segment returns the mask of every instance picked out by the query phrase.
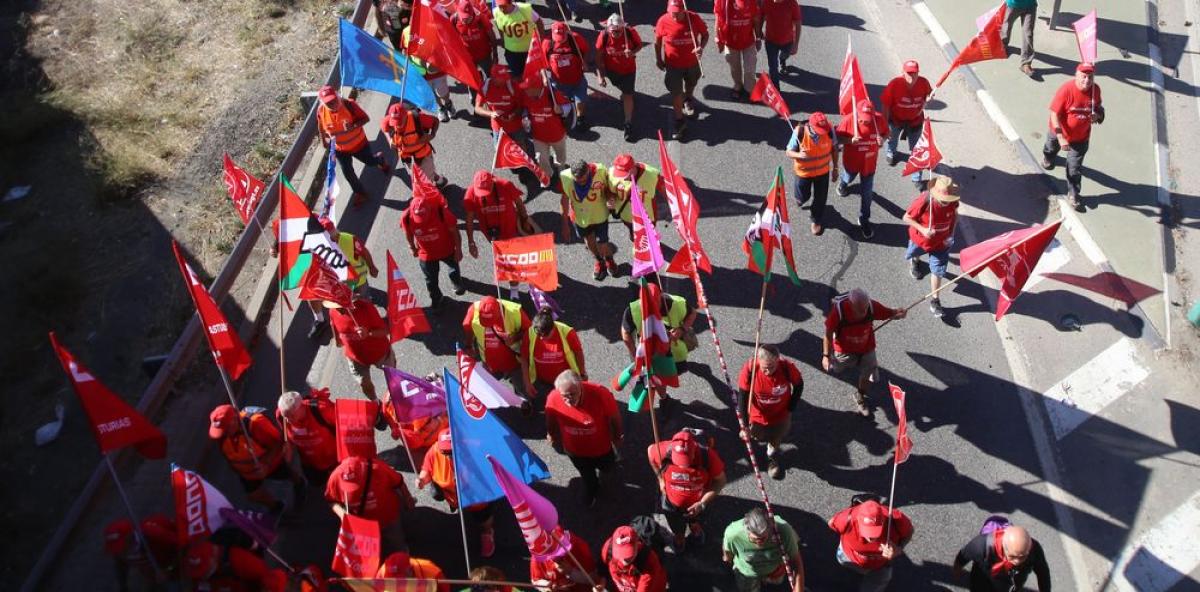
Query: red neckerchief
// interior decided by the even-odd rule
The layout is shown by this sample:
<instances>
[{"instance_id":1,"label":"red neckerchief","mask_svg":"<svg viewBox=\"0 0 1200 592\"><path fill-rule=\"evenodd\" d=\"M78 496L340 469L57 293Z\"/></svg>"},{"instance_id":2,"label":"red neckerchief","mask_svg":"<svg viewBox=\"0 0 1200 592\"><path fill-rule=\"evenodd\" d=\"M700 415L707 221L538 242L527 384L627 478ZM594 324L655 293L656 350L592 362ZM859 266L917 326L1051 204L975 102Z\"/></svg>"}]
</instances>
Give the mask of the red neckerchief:
<instances>
[{"instance_id":1,"label":"red neckerchief","mask_svg":"<svg viewBox=\"0 0 1200 592\"><path fill-rule=\"evenodd\" d=\"M1006 572L1013 571L1016 567L1006 556L1003 549L1002 540L1005 529L999 529L993 532L993 538L992 545L999 561L993 565L991 569L991 574L993 578L997 577Z\"/></svg>"}]
</instances>

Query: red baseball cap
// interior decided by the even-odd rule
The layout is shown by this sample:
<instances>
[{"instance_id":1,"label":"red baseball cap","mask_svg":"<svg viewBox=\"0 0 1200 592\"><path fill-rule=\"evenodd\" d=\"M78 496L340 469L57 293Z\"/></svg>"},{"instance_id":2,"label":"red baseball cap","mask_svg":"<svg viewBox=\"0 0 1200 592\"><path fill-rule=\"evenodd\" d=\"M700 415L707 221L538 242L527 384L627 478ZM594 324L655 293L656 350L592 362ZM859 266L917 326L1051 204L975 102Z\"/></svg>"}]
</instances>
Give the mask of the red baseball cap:
<instances>
[{"instance_id":1,"label":"red baseball cap","mask_svg":"<svg viewBox=\"0 0 1200 592\"><path fill-rule=\"evenodd\" d=\"M915 60L909 60L904 62L903 67L903 72L908 73L919 73L919 63Z\"/></svg>"},{"instance_id":2,"label":"red baseball cap","mask_svg":"<svg viewBox=\"0 0 1200 592\"><path fill-rule=\"evenodd\" d=\"M630 153L622 153L615 158L612 166L611 175L613 178L623 179L629 176L633 171L636 166L636 162Z\"/></svg>"},{"instance_id":3,"label":"red baseball cap","mask_svg":"<svg viewBox=\"0 0 1200 592\"><path fill-rule=\"evenodd\" d=\"M481 324L492 327L502 326L503 318L499 301L494 297L490 296L486 296L479 301L478 306L479 319Z\"/></svg>"},{"instance_id":4,"label":"red baseball cap","mask_svg":"<svg viewBox=\"0 0 1200 592\"><path fill-rule=\"evenodd\" d=\"M886 514L885 510L877 501L869 500L855 507L852 514L858 534L865 538L879 538L883 533Z\"/></svg>"},{"instance_id":5,"label":"red baseball cap","mask_svg":"<svg viewBox=\"0 0 1200 592\"><path fill-rule=\"evenodd\" d=\"M337 101L339 98L336 88L327 84L322 87L318 92L318 97L321 102L326 105L329 105Z\"/></svg>"},{"instance_id":6,"label":"red baseball cap","mask_svg":"<svg viewBox=\"0 0 1200 592\"><path fill-rule=\"evenodd\" d=\"M457 14L461 17L468 17L473 16L477 13L475 7L470 0L460 0L457 6Z\"/></svg>"},{"instance_id":7,"label":"red baseball cap","mask_svg":"<svg viewBox=\"0 0 1200 592\"><path fill-rule=\"evenodd\" d=\"M512 0L496 0L497 7L498 6L507 6L512 4Z\"/></svg>"},{"instance_id":8,"label":"red baseball cap","mask_svg":"<svg viewBox=\"0 0 1200 592\"><path fill-rule=\"evenodd\" d=\"M490 195L494 187L494 177L488 170L481 170L476 172L473 178L472 187L473 191L478 195L482 197Z\"/></svg>"},{"instance_id":9,"label":"red baseball cap","mask_svg":"<svg viewBox=\"0 0 1200 592\"><path fill-rule=\"evenodd\" d=\"M685 468L689 468L693 463L693 458L696 448L696 443L692 433L686 430L678 433L672 438L670 447L671 457L671 462L676 465Z\"/></svg>"},{"instance_id":10,"label":"red baseball cap","mask_svg":"<svg viewBox=\"0 0 1200 592\"><path fill-rule=\"evenodd\" d=\"M225 404L217 407L210 413L210 419L209 436L213 439L221 439L226 435L228 430L232 429L238 417L237 410L231 405Z\"/></svg>"},{"instance_id":11,"label":"red baseball cap","mask_svg":"<svg viewBox=\"0 0 1200 592\"><path fill-rule=\"evenodd\" d=\"M184 572L191 580L198 580L207 576L211 570L217 554L216 546L208 540L198 539L189 546L184 556Z\"/></svg>"},{"instance_id":12,"label":"red baseball cap","mask_svg":"<svg viewBox=\"0 0 1200 592\"><path fill-rule=\"evenodd\" d=\"M347 457L341 464L339 474L339 484L342 491L348 495L356 493L363 487L367 469L367 462L364 458L357 456Z\"/></svg>"},{"instance_id":13,"label":"red baseball cap","mask_svg":"<svg viewBox=\"0 0 1200 592\"><path fill-rule=\"evenodd\" d=\"M675 13L682 12L686 9L682 0L669 0L667 6L667 13Z\"/></svg>"},{"instance_id":14,"label":"red baseball cap","mask_svg":"<svg viewBox=\"0 0 1200 592\"><path fill-rule=\"evenodd\" d=\"M439 432L436 444L437 450L441 452L452 452L452 447L451 433L448 427Z\"/></svg>"},{"instance_id":15,"label":"red baseball cap","mask_svg":"<svg viewBox=\"0 0 1200 592\"><path fill-rule=\"evenodd\" d=\"M870 114L875 112L873 105L869 100L866 100L860 103L859 110L861 113Z\"/></svg>"},{"instance_id":16,"label":"red baseball cap","mask_svg":"<svg viewBox=\"0 0 1200 592\"><path fill-rule=\"evenodd\" d=\"M558 21L560 22L554 22L551 28L552 37L557 40L562 41L566 39L570 30L568 25L564 22Z\"/></svg>"},{"instance_id":17,"label":"red baseball cap","mask_svg":"<svg viewBox=\"0 0 1200 592\"><path fill-rule=\"evenodd\" d=\"M384 560L380 566L376 575L377 578L399 578L406 577L412 572L410 556L407 552L399 551L391 554Z\"/></svg>"},{"instance_id":18,"label":"red baseball cap","mask_svg":"<svg viewBox=\"0 0 1200 592\"><path fill-rule=\"evenodd\" d=\"M626 561L634 558L637 554L640 542L636 533L632 527L628 526L620 526L614 532L611 540L612 542L610 549L612 557L622 561Z\"/></svg>"},{"instance_id":19,"label":"red baseball cap","mask_svg":"<svg viewBox=\"0 0 1200 592\"><path fill-rule=\"evenodd\" d=\"M109 524L104 530L104 548L105 552L111 555L118 555L124 552L128 548L129 538L133 531L133 526L131 521L127 519L118 519Z\"/></svg>"},{"instance_id":20,"label":"red baseball cap","mask_svg":"<svg viewBox=\"0 0 1200 592\"><path fill-rule=\"evenodd\" d=\"M490 74L492 78L496 78L505 79L511 76L510 69L506 65L497 63L492 66L490 70Z\"/></svg>"},{"instance_id":21,"label":"red baseball cap","mask_svg":"<svg viewBox=\"0 0 1200 592\"><path fill-rule=\"evenodd\" d=\"M391 104L387 111L387 116L390 117L399 118L408 114L408 108L401 102Z\"/></svg>"},{"instance_id":22,"label":"red baseball cap","mask_svg":"<svg viewBox=\"0 0 1200 592\"><path fill-rule=\"evenodd\" d=\"M1090 62L1083 62L1077 65L1076 72L1090 73L1094 73L1095 69L1095 64Z\"/></svg>"},{"instance_id":23,"label":"red baseball cap","mask_svg":"<svg viewBox=\"0 0 1200 592\"><path fill-rule=\"evenodd\" d=\"M810 114L808 121L809 125L815 130L822 133L828 133L831 129L828 119L823 112L818 111Z\"/></svg>"}]
</instances>

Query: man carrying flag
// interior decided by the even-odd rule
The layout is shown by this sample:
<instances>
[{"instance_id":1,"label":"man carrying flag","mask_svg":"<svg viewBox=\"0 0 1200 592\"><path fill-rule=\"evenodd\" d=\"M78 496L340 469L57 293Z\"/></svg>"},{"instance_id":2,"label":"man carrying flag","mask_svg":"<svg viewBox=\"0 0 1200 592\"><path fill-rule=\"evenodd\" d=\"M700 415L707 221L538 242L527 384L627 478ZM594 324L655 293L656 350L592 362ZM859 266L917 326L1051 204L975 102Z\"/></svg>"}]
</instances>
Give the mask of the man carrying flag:
<instances>
[{"instance_id":1,"label":"man carrying flag","mask_svg":"<svg viewBox=\"0 0 1200 592\"><path fill-rule=\"evenodd\" d=\"M610 82L620 93L624 118L623 134L625 142L632 142L635 138L632 125L635 102L635 86L637 75L636 53L643 48L643 43L635 28L627 25L620 14L614 13L607 18L604 28L597 37L595 48L598 54L596 61L597 72L600 78L599 86L603 88Z\"/></svg>"},{"instance_id":2,"label":"man carrying flag","mask_svg":"<svg viewBox=\"0 0 1200 592\"><path fill-rule=\"evenodd\" d=\"M904 548L912 538L914 531L912 521L898 509L892 509L890 516L886 508L873 498L844 509L829 519L828 527L840 536L835 558L840 565L862 576L859 588L860 592L873 592L886 590L892 575L892 562L903 554Z\"/></svg>"},{"instance_id":3,"label":"man carrying flag","mask_svg":"<svg viewBox=\"0 0 1200 592\"><path fill-rule=\"evenodd\" d=\"M391 147L397 151L397 160L402 163L410 163L415 168L420 168L424 175L439 188L444 188L448 183L448 179L438 174L434 157L434 150L431 143L440 128L438 119L418 109L411 110L400 101L390 106L380 125L381 130ZM414 178L411 186L415 194L418 188Z\"/></svg>"},{"instance_id":4,"label":"man carrying flag","mask_svg":"<svg viewBox=\"0 0 1200 592\"><path fill-rule=\"evenodd\" d=\"M670 413L670 405L675 402L666 391L666 386L678 386L678 376L687 372L687 360L689 352L699 346L693 328L697 313L696 309L682 297L666 293L658 284L655 276L642 277L638 299L632 301L623 314L621 325L621 336L635 369L635 374L639 370L646 376L653 393L661 398L659 405L664 414ZM654 358L670 358L666 365L667 369Z\"/></svg>"},{"instance_id":5,"label":"man carrying flag","mask_svg":"<svg viewBox=\"0 0 1200 592\"><path fill-rule=\"evenodd\" d=\"M522 339L527 333L531 325L530 319L518 303L486 296L469 306L462 322L462 329L467 352L477 359L495 376L510 376L514 384L521 384L520 379L512 374L521 368L517 355Z\"/></svg>"},{"instance_id":6,"label":"man carrying flag","mask_svg":"<svg viewBox=\"0 0 1200 592\"><path fill-rule=\"evenodd\" d=\"M339 97L337 90L331 85L324 85L318 93L317 128L324 146L335 151L344 176L353 191L353 205L358 206L364 204L368 197L366 189L361 183L353 168L353 160L356 159L368 166L377 167L385 176L390 175L391 169L380 157L379 153L373 153L363 128L370 118L363 109L352 99Z\"/></svg>"},{"instance_id":7,"label":"man carrying flag","mask_svg":"<svg viewBox=\"0 0 1200 592\"><path fill-rule=\"evenodd\" d=\"M631 154L621 153L615 158L609 170L609 186L614 198L610 208L614 217L619 217L626 226L632 241L633 235L633 209L630 205L633 184L637 186L637 193L641 196L642 205L649 217L649 221L653 223L657 221L656 197L665 184L660 170L652 165L636 161Z\"/></svg>"},{"instance_id":8,"label":"man carrying flag","mask_svg":"<svg viewBox=\"0 0 1200 592\"><path fill-rule=\"evenodd\" d=\"M838 195L844 197L849 196L848 185L857 177L861 176L859 191L861 196L858 223L864 239L870 240L874 235L873 228L870 222L871 206L874 198L873 185L877 164L879 148L883 145L889 131L887 120L877 113L869 99L858 102L857 117L844 117L836 129L840 144L843 160L842 172L836 190Z\"/></svg>"},{"instance_id":9,"label":"man carrying flag","mask_svg":"<svg viewBox=\"0 0 1200 592\"><path fill-rule=\"evenodd\" d=\"M435 445L426 451L419 471L417 488L422 489L431 485L433 498L438 501L445 501L451 514L460 510L454 460L454 448L450 428L446 428L439 432ZM494 506L491 502L482 502L465 507L467 514L480 531L480 555L485 558L489 558L495 553Z\"/></svg>"},{"instance_id":10,"label":"man carrying flag","mask_svg":"<svg viewBox=\"0 0 1200 592\"><path fill-rule=\"evenodd\" d=\"M919 75L919 63L915 60L904 61L902 75L891 80L884 89L880 99L883 117L889 122L890 130L886 146L886 158L889 166L894 166L898 159L896 153L898 142L902 135L907 139L910 154L912 153L920 136L925 117L924 107L928 97L932 92L932 88L928 80ZM919 174L912 180L919 181Z\"/></svg>"},{"instance_id":11,"label":"man carrying flag","mask_svg":"<svg viewBox=\"0 0 1200 592\"><path fill-rule=\"evenodd\" d=\"M937 292L946 273L949 261L949 248L952 243L957 220L957 212L960 196L959 186L949 177L937 177L929 191L914 198L903 216L903 220L908 226L909 243L905 256L910 265L910 275L917 280L921 279L919 261L921 254L928 254L931 291L935 293L929 304L931 313L936 317L942 317L944 313Z\"/></svg>"},{"instance_id":12,"label":"man carrying flag","mask_svg":"<svg viewBox=\"0 0 1200 592\"><path fill-rule=\"evenodd\" d=\"M672 140L683 140L687 125L687 118L697 117L693 94L702 72L700 62L703 50L708 41L709 33L707 26L696 12L687 10L685 0L668 0L666 13L659 17L655 25L655 55L658 68L664 71L664 84L671 95L674 115L674 133Z\"/></svg>"},{"instance_id":13,"label":"man carrying flag","mask_svg":"<svg viewBox=\"0 0 1200 592\"><path fill-rule=\"evenodd\" d=\"M461 240L456 218L449 208L445 198L440 192L423 191L414 195L408 206L400 215L400 224L412 254L418 261L432 306L437 309L444 301L444 296L440 288L440 268L445 265L455 295L463 295L467 291L461 277L460 264L462 257Z\"/></svg>"},{"instance_id":14,"label":"man carrying flag","mask_svg":"<svg viewBox=\"0 0 1200 592\"><path fill-rule=\"evenodd\" d=\"M790 223L782 177L782 167L777 167L774 181L749 227L743 241L743 251L749 256L748 269L764 276L764 283L769 281L773 263L775 249L778 247L784 256L785 265L788 276L794 285L799 286L800 282L794 260Z\"/></svg>"},{"instance_id":15,"label":"man carrying flag","mask_svg":"<svg viewBox=\"0 0 1200 592\"><path fill-rule=\"evenodd\" d=\"M750 89L754 88L757 66L757 53L762 47L762 30L759 3L754 0L716 0L714 7L717 51L723 55L728 65L733 84L730 98L736 102L750 99Z\"/></svg>"},{"instance_id":16,"label":"man carrying flag","mask_svg":"<svg viewBox=\"0 0 1200 592\"><path fill-rule=\"evenodd\" d=\"M838 167L837 142L831 126L825 114L818 111L812 113L806 121L798 123L786 149L786 155L794 160L793 170L796 176L794 191L796 202L801 207L811 199L810 214L810 232L815 236L821 235L824 229L822 223L831 179L839 177Z\"/></svg>"},{"instance_id":17,"label":"man carrying flag","mask_svg":"<svg viewBox=\"0 0 1200 592\"><path fill-rule=\"evenodd\" d=\"M347 456L331 473L325 486L324 495L335 515L341 521L347 515L377 522L387 549L402 550L407 548L406 538L401 519L402 515L416 506L416 500L409 492L403 477L382 459L377 457Z\"/></svg>"},{"instance_id":18,"label":"man carrying flag","mask_svg":"<svg viewBox=\"0 0 1200 592\"><path fill-rule=\"evenodd\" d=\"M1060 150L1065 151L1066 176L1068 185L1067 196L1069 204L1078 211L1083 211L1079 196L1081 188L1083 160L1088 150L1092 125L1103 123L1105 115L1100 88L1094 81L1095 64L1084 62L1077 66L1074 79L1066 82L1058 89L1050 105L1049 131L1043 150L1042 168L1051 171L1054 167L1056 158Z\"/></svg>"},{"instance_id":19,"label":"man carrying flag","mask_svg":"<svg viewBox=\"0 0 1200 592\"><path fill-rule=\"evenodd\" d=\"M466 228L468 251L472 258L478 258L478 249L475 238L476 223L485 239L490 243L500 240L505 240L533 233L532 221L524 204L522 191L512 182L498 177L486 170L478 170L463 197L463 207L466 213Z\"/></svg>"},{"instance_id":20,"label":"man carrying flag","mask_svg":"<svg viewBox=\"0 0 1200 592\"><path fill-rule=\"evenodd\" d=\"M210 415L209 436L216 444L243 486L250 500L267 507L273 513L282 513L285 503L277 498L265 487L267 480L281 481L286 480L291 482L295 500L302 500L306 482L302 474L285 457L285 443L279 430L261 408L241 411L229 404L216 406Z\"/></svg>"},{"instance_id":21,"label":"man carrying flag","mask_svg":"<svg viewBox=\"0 0 1200 592\"><path fill-rule=\"evenodd\" d=\"M839 373L849 368L857 368L859 372L855 397L856 412L865 418L872 414L867 406L866 396L871 383L878 381L878 364L876 352L874 321L905 317L907 311L902 308L895 309L889 308L872 299L864 289L856 288L833 298L825 322L825 333L822 346L822 368L829 373Z\"/></svg>"},{"instance_id":22,"label":"man carrying flag","mask_svg":"<svg viewBox=\"0 0 1200 592\"><path fill-rule=\"evenodd\" d=\"M324 305L329 311L331 324L334 330L334 344L343 349L353 377L357 379L364 395L371 401L377 401L376 392L371 376L371 368L395 368L396 361L387 323L380 315L373 302L366 296L355 294L348 308L336 302L325 301Z\"/></svg>"}]
</instances>

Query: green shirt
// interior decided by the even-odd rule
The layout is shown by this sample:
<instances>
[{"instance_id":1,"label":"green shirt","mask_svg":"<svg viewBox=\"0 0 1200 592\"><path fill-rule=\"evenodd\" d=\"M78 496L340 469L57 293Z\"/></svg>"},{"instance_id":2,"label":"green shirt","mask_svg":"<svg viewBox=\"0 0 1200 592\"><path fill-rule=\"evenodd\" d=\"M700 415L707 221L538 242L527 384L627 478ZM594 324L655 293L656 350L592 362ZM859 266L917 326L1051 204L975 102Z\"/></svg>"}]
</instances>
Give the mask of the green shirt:
<instances>
[{"instance_id":1,"label":"green shirt","mask_svg":"<svg viewBox=\"0 0 1200 592\"><path fill-rule=\"evenodd\" d=\"M740 574L750 577L764 577L778 570L782 564L783 558L780 553L780 547L773 540L760 547L750 542L743 518L732 523L725 529L722 549L733 556L733 567ZM775 516L775 522L789 557L798 554L798 537L794 529L780 518Z\"/></svg>"},{"instance_id":2,"label":"green shirt","mask_svg":"<svg viewBox=\"0 0 1200 592\"><path fill-rule=\"evenodd\" d=\"M1021 10L1032 9L1036 8L1037 4L1037 0L1005 0L1009 9Z\"/></svg>"}]
</instances>

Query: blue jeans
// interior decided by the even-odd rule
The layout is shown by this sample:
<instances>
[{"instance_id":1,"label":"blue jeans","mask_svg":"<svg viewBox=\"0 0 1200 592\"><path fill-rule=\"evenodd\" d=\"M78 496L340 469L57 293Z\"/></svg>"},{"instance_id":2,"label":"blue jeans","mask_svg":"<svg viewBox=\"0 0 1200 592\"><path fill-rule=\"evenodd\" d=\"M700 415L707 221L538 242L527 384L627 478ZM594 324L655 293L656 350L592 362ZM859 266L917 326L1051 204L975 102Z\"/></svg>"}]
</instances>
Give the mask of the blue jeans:
<instances>
[{"instance_id":1,"label":"blue jeans","mask_svg":"<svg viewBox=\"0 0 1200 592\"><path fill-rule=\"evenodd\" d=\"M892 122L890 133L886 145L886 155L892 158L897 149L899 140L901 133L907 129L907 134L908 153L911 155L920 137L922 130L922 122L914 122L911 127L906 127L904 122ZM914 182L919 182L921 175L920 170L912 174L910 178Z\"/></svg>"},{"instance_id":2,"label":"blue jeans","mask_svg":"<svg viewBox=\"0 0 1200 592\"><path fill-rule=\"evenodd\" d=\"M859 221L870 221L870 213L874 195L873 191L874 173L867 175L861 175L860 192L861 197L860 204ZM855 180L859 174L843 168L840 174L840 186L845 187Z\"/></svg>"},{"instance_id":3,"label":"blue jeans","mask_svg":"<svg viewBox=\"0 0 1200 592\"><path fill-rule=\"evenodd\" d=\"M839 564L851 570L863 575L859 589L860 592L881 592L885 590L889 584L892 573L891 565L886 565L878 569L872 570L866 570L851 561L844 552L840 544L839 545L836 552L836 558Z\"/></svg>"},{"instance_id":4,"label":"blue jeans","mask_svg":"<svg viewBox=\"0 0 1200 592\"><path fill-rule=\"evenodd\" d=\"M923 254L928 254L930 270L933 275L940 278L945 278L949 261L949 246L954 242L951 238L947 243L946 248L938 251L926 251L921 247L916 244L910 239L908 245L905 255L905 260L910 260L915 257L918 258Z\"/></svg>"},{"instance_id":5,"label":"blue jeans","mask_svg":"<svg viewBox=\"0 0 1200 592\"><path fill-rule=\"evenodd\" d=\"M780 87L780 73L782 69L786 67L786 61L791 52L792 44L777 45L769 41L765 41L765 45L769 75L770 78L777 89Z\"/></svg>"}]
</instances>

